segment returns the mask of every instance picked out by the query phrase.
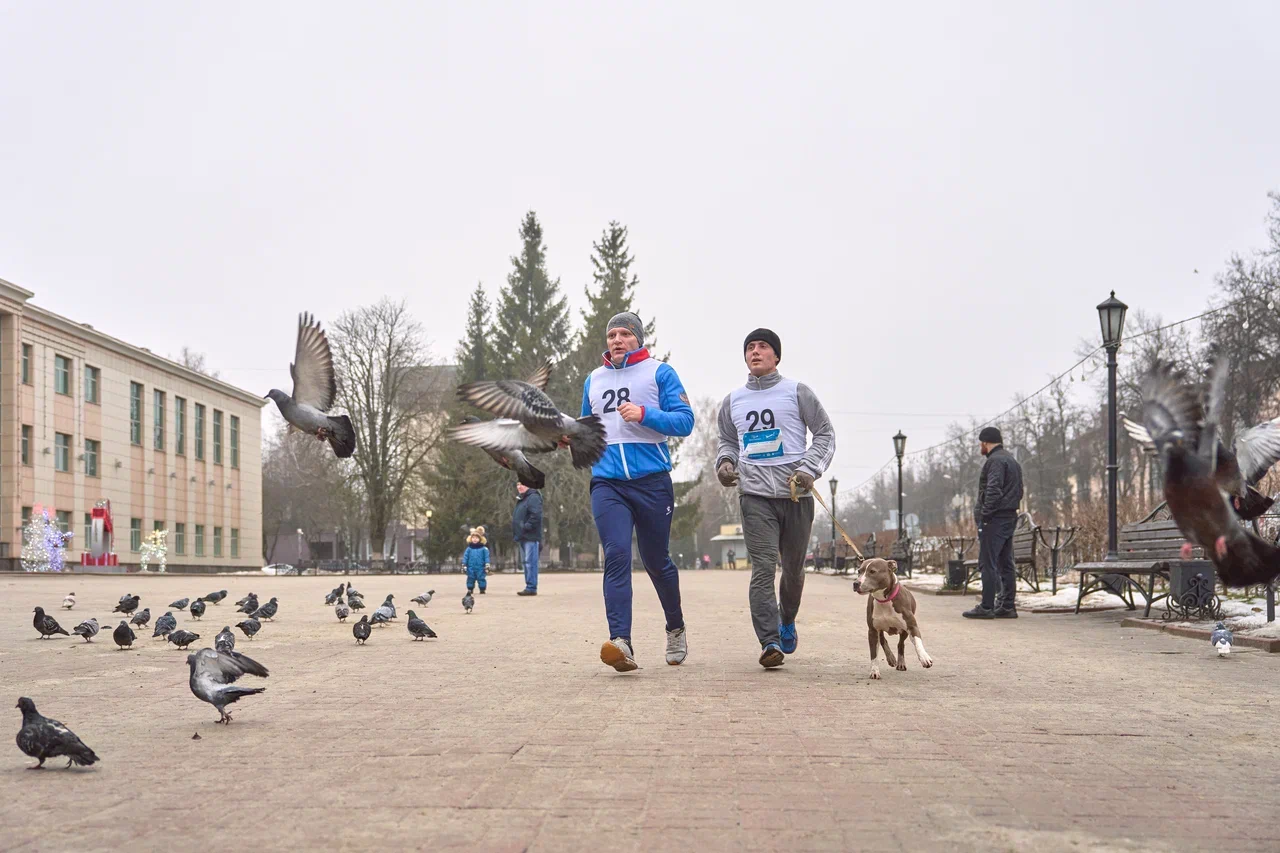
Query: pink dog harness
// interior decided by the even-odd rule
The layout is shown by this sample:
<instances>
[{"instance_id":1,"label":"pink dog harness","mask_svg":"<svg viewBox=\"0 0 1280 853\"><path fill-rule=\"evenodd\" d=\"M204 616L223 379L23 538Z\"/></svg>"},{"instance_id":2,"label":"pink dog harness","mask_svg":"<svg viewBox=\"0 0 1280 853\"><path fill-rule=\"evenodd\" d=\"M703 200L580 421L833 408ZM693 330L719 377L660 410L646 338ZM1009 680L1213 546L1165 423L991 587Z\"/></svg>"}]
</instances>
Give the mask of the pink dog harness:
<instances>
[{"instance_id":1,"label":"pink dog harness","mask_svg":"<svg viewBox=\"0 0 1280 853\"><path fill-rule=\"evenodd\" d=\"M901 590L901 583L896 584L892 593L885 599L876 599L877 602L882 603L889 603L895 599Z\"/></svg>"}]
</instances>

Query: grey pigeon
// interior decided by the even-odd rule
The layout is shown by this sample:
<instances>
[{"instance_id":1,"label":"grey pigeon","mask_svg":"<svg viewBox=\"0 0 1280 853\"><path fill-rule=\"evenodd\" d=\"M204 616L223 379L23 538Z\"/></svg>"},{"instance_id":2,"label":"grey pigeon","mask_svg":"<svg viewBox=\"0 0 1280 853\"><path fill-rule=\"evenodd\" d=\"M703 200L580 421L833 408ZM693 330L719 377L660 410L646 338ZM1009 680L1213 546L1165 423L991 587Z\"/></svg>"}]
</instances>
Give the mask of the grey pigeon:
<instances>
[{"instance_id":1,"label":"grey pigeon","mask_svg":"<svg viewBox=\"0 0 1280 853\"><path fill-rule=\"evenodd\" d=\"M1226 657L1230 652L1234 637L1232 631L1226 627L1224 622L1218 621L1210 637L1211 643L1217 651L1220 657Z\"/></svg>"},{"instance_id":2,"label":"grey pigeon","mask_svg":"<svg viewBox=\"0 0 1280 853\"><path fill-rule=\"evenodd\" d=\"M272 620L278 609L277 597L273 597L265 604L264 604L251 614L251 618Z\"/></svg>"},{"instance_id":3,"label":"grey pigeon","mask_svg":"<svg viewBox=\"0 0 1280 853\"><path fill-rule=\"evenodd\" d=\"M357 610L366 609L367 606L364 602L362 597L357 595L355 596L348 594L347 599L348 604L352 610Z\"/></svg>"},{"instance_id":4,"label":"grey pigeon","mask_svg":"<svg viewBox=\"0 0 1280 853\"><path fill-rule=\"evenodd\" d=\"M330 607L336 603L340 603L343 596L345 585L341 584L325 596L325 604Z\"/></svg>"},{"instance_id":5,"label":"grey pigeon","mask_svg":"<svg viewBox=\"0 0 1280 853\"><path fill-rule=\"evenodd\" d=\"M242 607L245 603L251 599L256 599L257 597L255 593L251 592L243 598L239 600L235 603L237 607Z\"/></svg>"},{"instance_id":6,"label":"grey pigeon","mask_svg":"<svg viewBox=\"0 0 1280 853\"><path fill-rule=\"evenodd\" d=\"M100 629L96 618L91 618L82 622L73 629L73 634L83 637L86 642L91 642L93 637L99 633Z\"/></svg>"},{"instance_id":7,"label":"grey pigeon","mask_svg":"<svg viewBox=\"0 0 1280 853\"><path fill-rule=\"evenodd\" d=\"M46 614L42 607L37 606L33 611L34 615L33 621L33 625L40 634L42 639L46 639L50 636L58 634L70 636L69 632L62 628L54 618Z\"/></svg>"},{"instance_id":8,"label":"grey pigeon","mask_svg":"<svg viewBox=\"0 0 1280 853\"><path fill-rule=\"evenodd\" d=\"M132 625L134 625L145 628L145 627L150 621L150 613L149 608L145 608L133 616L130 621Z\"/></svg>"},{"instance_id":9,"label":"grey pigeon","mask_svg":"<svg viewBox=\"0 0 1280 853\"><path fill-rule=\"evenodd\" d=\"M412 609L407 612L408 619L406 625L406 627L415 640L422 640L429 637L436 639L437 635L423 620L418 617Z\"/></svg>"},{"instance_id":10,"label":"grey pigeon","mask_svg":"<svg viewBox=\"0 0 1280 853\"><path fill-rule=\"evenodd\" d=\"M434 594L435 590L430 590L412 599L413 602L423 606L427 606Z\"/></svg>"},{"instance_id":11,"label":"grey pigeon","mask_svg":"<svg viewBox=\"0 0 1280 853\"><path fill-rule=\"evenodd\" d=\"M242 603L237 611L247 614L251 614L259 608L259 602L257 597L251 593L249 597Z\"/></svg>"},{"instance_id":12,"label":"grey pigeon","mask_svg":"<svg viewBox=\"0 0 1280 853\"><path fill-rule=\"evenodd\" d=\"M189 610L192 617L197 620L202 618L206 610L206 605L204 601L198 599L191 602Z\"/></svg>"},{"instance_id":13,"label":"grey pigeon","mask_svg":"<svg viewBox=\"0 0 1280 853\"><path fill-rule=\"evenodd\" d=\"M346 593L348 597L352 596L363 597L363 594L353 588L355 587L348 583Z\"/></svg>"},{"instance_id":14,"label":"grey pigeon","mask_svg":"<svg viewBox=\"0 0 1280 853\"><path fill-rule=\"evenodd\" d=\"M462 598L462 604L467 614L471 613L474 607L474 599L473 594L469 591L467 591Z\"/></svg>"},{"instance_id":15,"label":"grey pigeon","mask_svg":"<svg viewBox=\"0 0 1280 853\"><path fill-rule=\"evenodd\" d=\"M234 635L229 626L225 626L216 636L215 641L215 650L222 652L229 652L233 650L236 641Z\"/></svg>"},{"instance_id":16,"label":"grey pigeon","mask_svg":"<svg viewBox=\"0 0 1280 853\"><path fill-rule=\"evenodd\" d=\"M158 637L167 637L170 633L176 629L177 625L176 617L169 611L157 618L153 631L153 638Z\"/></svg>"},{"instance_id":17,"label":"grey pigeon","mask_svg":"<svg viewBox=\"0 0 1280 853\"><path fill-rule=\"evenodd\" d=\"M223 589L202 597L202 600L212 604L217 605L224 599L227 597L227 590Z\"/></svg>"},{"instance_id":18,"label":"grey pigeon","mask_svg":"<svg viewBox=\"0 0 1280 853\"><path fill-rule=\"evenodd\" d=\"M346 415L331 416L327 414L336 399L337 386L329 343L318 322L305 312L299 318L295 360L290 369L294 385L292 396L274 388L265 396L275 402L290 431L300 431L329 443L338 458L349 458L356 450L356 434L351 421Z\"/></svg>"},{"instance_id":19,"label":"grey pigeon","mask_svg":"<svg viewBox=\"0 0 1280 853\"><path fill-rule=\"evenodd\" d=\"M386 608L389 612L389 618L393 619L397 618L396 610L393 601L394 595L389 593L379 610Z\"/></svg>"},{"instance_id":20,"label":"grey pigeon","mask_svg":"<svg viewBox=\"0 0 1280 853\"><path fill-rule=\"evenodd\" d=\"M543 489L545 485L545 474L531 463L523 451L517 448L499 451L482 446L483 451L500 466L517 473L518 482L532 489ZM509 429L518 428L520 425L518 421L507 419L499 419L492 422L503 426ZM466 425L484 424L480 418L473 416L466 416L463 420Z\"/></svg>"},{"instance_id":21,"label":"grey pigeon","mask_svg":"<svg viewBox=\"0 0 1280 853\"><path fill-rule=\"evenodd\" d=\"M124 603L134 596L130 595L132 594L126 593L119 598L119 603Z\"/></svg>"},{"instance_id":22,"label":"grey pigeon","mask_svg":"<svg viewBox=\"0 0 1280 853\"><path fill-rule=\"evenodd\" d=\"M213 705L220 713L219 723L230 723L233 719L225 710L226 706L244 697L264 692L265 688L246 688L233 685L244 674L266 678L269 673L265 667L244 655L233 651L224 652L206 648L187 656L190 672L189 683L192 693L198 698Z\"/></svg>"},{"instance_id":23,"label":"grey pigeon","mask_svg":"<svg viewBox=\"0 0 1280 853\"><path fill-rule=\"evenodd\" d=\"M350 609L347 607L339 604L335 606L335 614L339 622L344 622L346 618L350 615Z\"/></svg>"},{"instance_id":24,"label":"grey pigeon","mask_svg":"<svg viewBox=\"0 0 1280 853\"><path fill-rule=\"evenodd\" d=\"M389 623L390 619L385 610L380 607L374 613L370 621L370 625L379 626Z\"/></svg>"},{"instance_id":25,"label":"grey pigeon","mask_svg":"<svg viewBox=\"0 0 1280 853\"><path fill-rule=\"evenodd\" d=\"M355 637L357 644L364 644L370 636L371 632L368 615L363 615L358 622L353 625L353 636Z\"/></svg>"},{"instance_id":26,"label":"grey pigeon","mask_svg":"<svg viewBox=\"0 0 1280 853\"><path fill-rule=\"evenodd\" d=\"M236 624L236 627L241 629L248 639L252 639L256 633L260 632L261 624L257 619L249 618Z\"/></svg>"},{"instance_id":27,"label":"grey pigeon","mask_svg":"<svg viewBox=\"0 0 1280 853\"><path fill-rule=\"evenodd\" d=\"M64 599L62 605L64 609L69 610L75 606L76 601L74 592L69 592L68 594Z\"/></svg>"},{"instance_id":28,"label":"grey pigeon","mask_svg":"<svg viewBox=\"0 0 1280 853\"><path fill-rule=\"evenodd\" d=\"M184 649L197 639L201 638L199 634L180 629L175 630L168 634L167 639L180 649Z\"/></svg>"},{"instance_id":29,"label":"grey pigeon","mask_svg":"<svg viewBox=\"0 0 1280 853\"><path fill-rule=\"evenodd\" d=\"M191 599L185 597L170 603L169 607L180 611L186 609Z\"/></svg>"},{"instance_id":30,"label":"grey pigeon","mask_svg":"<svg viewBox=\"0 0 1280 853\"><path fill-rule=\"evenodd\" d=\"M131 596L127 596L121 600L113 612L120 612L127 615L133 613L137 608L140 601L140 596L135 595Z\"/></svg>"},{"instance_id":31,"label":"grey pigeon","mask_svg":"<svg viewBox=\"0 0 1280 853\"><path fill-rule=\"evenodd\" d=\"M551 365L549 361L526 382L515 380L479 381L461 385L457 390L458 399L496 416L497 420L462 424L451 429L450 436L459 442L502 454L517 450L533 453L554 452L563 441L568 444L575 469L591 468L603 455L607 446L604 425L596 414L575 418L560 412L544 391L550 377Z\"/></svg>"},{"instance_id":32,"label":"grey pigeon","mask_svg":"<svg viewBox=\"0 0 1280 853\"><path fill-rule=\"evenodd\" d=\"M120 648L131 647L136 636L126 620L121 620L120 624L113 630L113 640Z\"/></svg>"},{"instance_id":33,"label":"grey pigeon","mask_svg":"<svg viewBox=\"0 0 1280 853\"><path fill-rule=\"evenodd\" d=\"M38 760L38 764L28 769L41 769L47 758L68 757L67 768L74 764L87 767L99 760L98 756L61 722L40 715L31 699L23 696L15 706L22 710L23 724L16 738L17 744L23 753Z\"/></svg>"}]
</instances>

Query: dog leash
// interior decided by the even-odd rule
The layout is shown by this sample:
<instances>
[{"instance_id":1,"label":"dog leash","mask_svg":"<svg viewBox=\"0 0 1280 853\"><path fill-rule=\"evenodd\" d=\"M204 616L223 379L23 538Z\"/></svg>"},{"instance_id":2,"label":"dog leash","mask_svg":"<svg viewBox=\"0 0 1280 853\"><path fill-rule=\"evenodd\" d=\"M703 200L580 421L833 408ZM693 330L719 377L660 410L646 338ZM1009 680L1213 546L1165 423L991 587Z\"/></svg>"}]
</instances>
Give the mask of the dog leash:
<instances>
[{"instance_id":1,"label":"dog leash","mask_svg":"<svg viewBox=\"0 0 1280 853\"><path fill-rule=\"evenodd\" d=\"M866 559L863 554L828 507L818 491L815 489L810 489L811 495L816 498L818 502L831 516L834 523L844 539L859 559ZM793 475L789 482L791 493L791 498L793 502L798 502L799 498L795 479ZM833 552L833 563L835 556Z\"/></svg>"}]
</instances>

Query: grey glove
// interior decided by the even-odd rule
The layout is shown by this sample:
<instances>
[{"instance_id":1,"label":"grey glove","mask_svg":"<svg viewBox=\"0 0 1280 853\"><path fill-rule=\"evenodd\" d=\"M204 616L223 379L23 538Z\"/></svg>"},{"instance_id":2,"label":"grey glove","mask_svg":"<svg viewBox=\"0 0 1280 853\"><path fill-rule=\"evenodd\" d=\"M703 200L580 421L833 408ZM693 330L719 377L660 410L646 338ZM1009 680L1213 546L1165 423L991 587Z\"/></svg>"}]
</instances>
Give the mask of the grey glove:
<instances>
[{"instance_id":1,"label":"grey glove","mask_svg":"<svg viewBox=\"0 0 1280 853\"><path fill-rule=\"evenodd\" d=\"M716 473L718 479L721 485L725 487L731 487L737 485L739 480L739 475L733 463L729 460L724 460L718 467Z\"/></svg>"},{"instance_id":2,"label":"grey glove","mask_svg":"<svg viewBox=\"0 0 1280 853\"><path fill-rule=\"evenodd\" d=\"M791 476L798 490L803 491L808 491L812 489L815 479L811 474L803 471L797 471Z\"/></svg>"}]
</instances>

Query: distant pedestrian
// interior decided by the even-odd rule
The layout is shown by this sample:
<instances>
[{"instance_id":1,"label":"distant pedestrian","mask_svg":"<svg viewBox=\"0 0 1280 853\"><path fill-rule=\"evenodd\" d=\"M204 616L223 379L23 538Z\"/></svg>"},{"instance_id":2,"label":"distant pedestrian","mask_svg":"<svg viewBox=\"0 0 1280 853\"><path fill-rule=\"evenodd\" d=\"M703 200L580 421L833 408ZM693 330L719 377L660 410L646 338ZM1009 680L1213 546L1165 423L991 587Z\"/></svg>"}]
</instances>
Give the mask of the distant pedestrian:
<instances>
[{"instance_id":1,"label":"distant pedestrian","mask_svg":"<svg viewBox=\"0 0 1280 853\"><path fill-rule=\"evenodd\" d=\"M726 556L728 561L729 569L736 569L736 552L731 547L727 552Z\"/></svg>"},{"instance_id":2,"label":"distant pedestrian","mask_svg":"<svg viewBox=\"0 0 1280 853\"><path fill-rule=\"evenodd\" d=\"M490 566L490 553L487 547L487 541L483 534L484 528L471 528L467 544L462 556L462 562L466 571L466 584L468 592L473 591L478 584L480 594L485 594L487 583L487 571Z\"/></svg>"},{"instance_id":3,"label":"distant pedestrian","mask_svg":"<svg viewBox=\"0 0 1280 853\"><path fill-rule=\"evenodd\" d=\"M513 538L517 545L524 572L526 587L516 595L525 596L533 596L537 594L538 575L543 518L543 504L540 492L517 483L518 500L513 515Z\"/></svg>"},{"instance_id":4,"label":"distant pedestrian","mask_svg":"<svg viewBox=\"0 0 1280 853\"><path fill-rule=\"evenodd\" d=\"M711 560L710 555L704 554L702 557L702 568L705 570L709 570L711 567Z\"/></svg>"},{"instance_id":5,"label":"distant pedestrian","mask_svg":"<svg viewBox=\"0 0 1280 853\"><path fill-rule=\"evenodd\" d=\"M979 533L979 563L982 587L981 603L962 615L968 618L984 619L999 618L1017 618L1016 603L1016 576L1012 542L1023 492L1022 470L1015 458L1003 447L1001 433L996 427L986 427L979 434L981 452L987 458L980 475L977 500L975 506L975 520Z\"/></svg>"}]
</instances>

